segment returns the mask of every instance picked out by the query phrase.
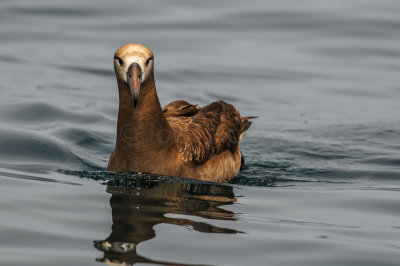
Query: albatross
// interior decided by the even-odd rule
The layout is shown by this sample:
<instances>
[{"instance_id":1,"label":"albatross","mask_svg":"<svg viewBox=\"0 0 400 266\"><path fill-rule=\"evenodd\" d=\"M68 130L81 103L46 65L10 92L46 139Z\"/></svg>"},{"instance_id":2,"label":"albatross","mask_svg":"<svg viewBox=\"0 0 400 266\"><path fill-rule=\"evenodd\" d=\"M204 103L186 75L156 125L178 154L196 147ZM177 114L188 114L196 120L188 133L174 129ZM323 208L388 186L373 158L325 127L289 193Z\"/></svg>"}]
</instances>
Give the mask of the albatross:
<instances>
[{"instance_id":1,"label":"albatross","mask_svg":"<svg viewBox=\"0 0 400 266\"><path fill-rule=\"evenodd\" d=\"M138 172L162 175L182 177L217 182L226 182L235 177L244 165L244 159L239 144L244 134L252 123L251 119L256 117L242 117L237 109L232 105L221 100L202 107L194 105L182 100L175 101L162 108L157 94L154 77L154 57L152 52L146 47L140 44L127 44L117 50L114 56L114 67L117 80L119 95L119 104L116 145L110 157L107 170L119 172Z\"/></svg>"}]
</instances>

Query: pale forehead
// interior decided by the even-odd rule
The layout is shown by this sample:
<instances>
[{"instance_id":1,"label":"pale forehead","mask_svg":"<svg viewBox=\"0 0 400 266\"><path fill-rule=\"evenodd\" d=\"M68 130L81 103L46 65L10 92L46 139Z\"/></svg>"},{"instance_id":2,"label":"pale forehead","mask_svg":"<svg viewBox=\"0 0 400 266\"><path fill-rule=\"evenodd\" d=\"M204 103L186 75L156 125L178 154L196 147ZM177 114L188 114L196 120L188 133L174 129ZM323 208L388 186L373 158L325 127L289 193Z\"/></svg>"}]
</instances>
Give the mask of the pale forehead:
<instances>
[{"instance_id":1,"label":"pale forehead","mask_svg":"<svg viewBox=\"0 0 400 266\"><path fill-rule=\"evenodd\" d=\"M120 48L116 51L115 56L120 57L133 56L137 56L150 57L153 55L151 51L146 47L140 44L128 44Z\"/></svg>"}]
</instances>

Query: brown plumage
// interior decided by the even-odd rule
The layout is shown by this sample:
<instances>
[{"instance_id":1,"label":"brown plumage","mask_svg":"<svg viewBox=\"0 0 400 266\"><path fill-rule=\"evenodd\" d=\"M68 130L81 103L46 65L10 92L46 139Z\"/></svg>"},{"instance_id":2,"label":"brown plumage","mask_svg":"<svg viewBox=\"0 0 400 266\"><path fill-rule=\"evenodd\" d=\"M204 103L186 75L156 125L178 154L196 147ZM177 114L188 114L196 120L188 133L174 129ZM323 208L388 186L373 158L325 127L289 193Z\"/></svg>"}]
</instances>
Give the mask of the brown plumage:
<instances>
[{"instance_id":1,"label":"brown plumage","mask_svg":"<svg viewBox=\"0 0 400 266\"><path fill-rule=\"evenodd\" d=\"M228 181L237 175L244 162L239 145L239 141L250 126L252 117L241 117L239 111L233 106L223 101L214 102L202 108L182 100L173 102L161 109L155 86L153 70L153 55L151 51L139 44L129 44L122 47L116 52L114 65L118 84L120 102L117 129L117 140L116 147L110 158L107 170L123 172L144 172L156 174L176 176L220 182Z\"/></svg>"}]
</instances>

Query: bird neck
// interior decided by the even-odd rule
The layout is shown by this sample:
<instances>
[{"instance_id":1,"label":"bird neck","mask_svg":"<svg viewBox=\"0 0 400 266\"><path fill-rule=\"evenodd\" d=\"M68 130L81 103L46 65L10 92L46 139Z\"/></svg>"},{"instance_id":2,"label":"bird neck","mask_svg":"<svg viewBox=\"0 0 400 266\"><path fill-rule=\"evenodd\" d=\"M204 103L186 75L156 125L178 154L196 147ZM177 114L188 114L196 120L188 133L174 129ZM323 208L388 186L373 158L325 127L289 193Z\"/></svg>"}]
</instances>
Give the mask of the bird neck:
<instances>
[{"instance_id":1,"label":"bird neck","mask_svg":"<svg viewBox=\"0 0 400 266\"><path fill-rule=\"evenodd\" d=\"M117 127L117 139L116 148L122 152L143 154L143 156L152 156L152 151L165 150L165 146L169 145L172 135L172 131L163 113L157 94L153 75L147 81L142 84L139 95L136 108L134 108L133 102L129 86L125 83L118 80L119 96L119 107Z\"/></svg>"}]
</instances>

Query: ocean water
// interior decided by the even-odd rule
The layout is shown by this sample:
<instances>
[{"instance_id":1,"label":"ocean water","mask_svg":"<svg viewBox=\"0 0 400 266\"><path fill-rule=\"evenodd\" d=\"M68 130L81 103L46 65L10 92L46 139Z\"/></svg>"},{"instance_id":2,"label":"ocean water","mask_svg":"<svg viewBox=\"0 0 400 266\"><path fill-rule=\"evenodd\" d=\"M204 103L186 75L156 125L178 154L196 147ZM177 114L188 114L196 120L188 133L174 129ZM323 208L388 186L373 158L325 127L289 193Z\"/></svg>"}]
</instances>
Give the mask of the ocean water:
<instances>
[{"instance_id":1,"label":"ocean water","mask_svg":"<svg viewBox=\"0 0 400 266\"><path fill-rule=\"evenodd\" d=\"M186 0L115 1L1 0L0 8L0 265L99 265L103 263L121 265L364 265L400 265L400 15L400 2L393 0L374 1L370 0L325 1L309 0L190 1ZM130 41L144 44L154 51L157 90L162 105L179 98L202 105L221 99L234 104L244 116L259 115L241 143L248 167L228 184L216 184L169 177L106 173L105 169L115 142L118 95L113 69L113 52Z\"/></svg>"}]
</instances>

